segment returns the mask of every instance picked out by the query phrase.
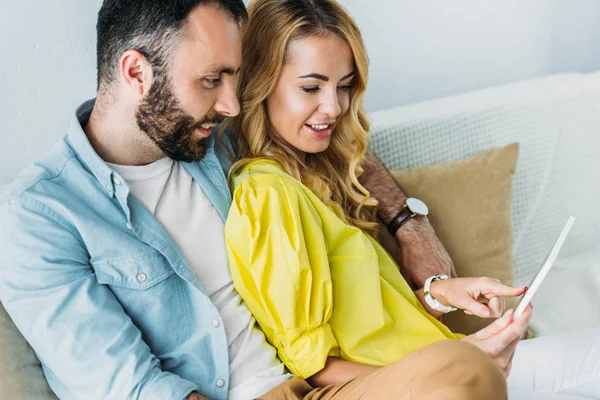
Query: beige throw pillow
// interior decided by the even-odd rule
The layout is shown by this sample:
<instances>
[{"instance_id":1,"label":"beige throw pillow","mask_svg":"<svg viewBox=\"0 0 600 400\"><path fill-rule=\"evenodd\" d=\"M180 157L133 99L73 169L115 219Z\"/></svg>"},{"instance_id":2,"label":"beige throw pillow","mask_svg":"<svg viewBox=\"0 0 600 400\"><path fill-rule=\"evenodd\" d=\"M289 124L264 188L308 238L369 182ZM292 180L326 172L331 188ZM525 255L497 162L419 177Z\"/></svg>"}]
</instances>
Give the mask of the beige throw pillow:
<instances>
[{"instance_id":1,"label":"beige throw pillow","mask_svg":"<svg viewBox=\"0 0 600 400\"><path fill-rule=\"evenodd\" d=\"M429 219L439 238L444 245L455 264L458 275L462 277L488 276L500 279L504 284L512 285L514 280L512 261L512 234L511 213L512 181L518 157L519 145L515 143L503 148L496 148L453 163L425 166L411 169L391 172L408 196L422 199L430 208ZM444 321L453 331L468 334L472 333L488 325L492 320L465 315L461 310L447 315ZM397 248L391 248L395 244L389 235L382 242L394 257L399 260ZM510 299L509 306L514 306L514 299Z\"/></svg>"}]
</instances>

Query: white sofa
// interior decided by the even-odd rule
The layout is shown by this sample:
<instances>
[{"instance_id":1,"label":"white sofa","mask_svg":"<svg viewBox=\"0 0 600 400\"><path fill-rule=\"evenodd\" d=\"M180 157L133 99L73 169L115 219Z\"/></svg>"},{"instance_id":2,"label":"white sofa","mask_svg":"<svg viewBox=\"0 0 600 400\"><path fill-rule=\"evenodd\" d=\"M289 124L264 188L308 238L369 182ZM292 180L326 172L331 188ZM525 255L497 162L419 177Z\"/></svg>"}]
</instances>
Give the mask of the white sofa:
<instances>
[{"instance_id":1,"label":"white sofa","mask_svg":"<svg viewBox=\"0 0 600 400\"><path fill-rule=\"evenodd\" d=\"M556 265L535 298L535 314L532 325L538 336L581 328L600 326L600 312L595 308L600 299L600 163L600 73L594 74L566 74L528 81L398 108L372 113L372 148L390 169L399 169L457 160L481 151L515 142L521 143L519 160L514 182L513 205L513 254L516 283L526 284L545 256L569 214L578 218ZM527 400L549 399L548 395L526 396ZM573 399L556 394L552 399Z\"/></svg>"},{"instance_id":2,"label":"white sofa","mask_svg":"<svg viewBox=\"0 0 600 400\"><path fill-rule=\"evenodd\" d=\"M580 328L600 326L600 313L597 308L600 297L600 72L589 74L562 74L372 113L371 147L390 169L402 169L457 160L487 149L517 142L521 144L514 184L512 208L513 230L513 258L516 284L527 284L545 257L569 215L576 216L577 220L553 270L534 299L535 311L532 325L538 337Z\"/></svg>"}]
</instances>

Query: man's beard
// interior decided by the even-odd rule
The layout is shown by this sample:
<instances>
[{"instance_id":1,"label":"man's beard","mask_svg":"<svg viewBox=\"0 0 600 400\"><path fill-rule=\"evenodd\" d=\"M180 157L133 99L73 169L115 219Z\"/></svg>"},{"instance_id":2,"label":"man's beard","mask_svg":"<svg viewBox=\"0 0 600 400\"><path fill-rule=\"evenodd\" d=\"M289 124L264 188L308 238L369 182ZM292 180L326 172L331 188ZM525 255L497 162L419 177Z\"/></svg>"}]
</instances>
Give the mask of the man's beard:
<instances>
[{"instance_id":1,"label":"man's beard","mask_svg":"<svg viewBox=\"0 0 600 400\"><path fill-rule=\"evenodd\" d=\"M194 162L200 161L205 155L207 148L206 138L195 139L194 135L197 128L204 124L210 123L221 124L225 118L217 114L206 115L202 120L196 121L181 108L178 100L173 91L171 82L166 73L158 73L147 95L142 101L136 113L136 121L140 130L147 134L150 139L155 143L166 156L177 161Z\"/></svg>"}]
</instances>

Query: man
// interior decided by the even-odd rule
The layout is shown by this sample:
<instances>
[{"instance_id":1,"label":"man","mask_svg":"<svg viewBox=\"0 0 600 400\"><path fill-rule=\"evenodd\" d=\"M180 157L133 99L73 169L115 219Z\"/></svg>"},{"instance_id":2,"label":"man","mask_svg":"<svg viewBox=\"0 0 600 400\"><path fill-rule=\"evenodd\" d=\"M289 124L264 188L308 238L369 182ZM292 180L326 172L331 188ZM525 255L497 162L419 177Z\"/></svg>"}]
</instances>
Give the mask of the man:
<instances>
[{"instance_id":1,"label":"man","mask_svg":"<svg viewBox=\"0 0 600 400\"><path fill-rule=\"evenodd\" d=\"M343 385L312 390L304 381L289 376L233 287L229 273L223 237L223 226L230 203L220 149L215 146L211 129L227 117L240 112L234 89L234 76L241 62L239 25L247 16L242 0L138 0L105 0L98 16L98 98L79 107L67 134L49 154L17 178L0 202L0 253L4 255L0 280L0 300L39 357L50 386L61 399L145 399L360 398L386 398L400 396L422 399L439 398L504 398L506 388L500 371L485 354L470 344L447 341L416 352L397 363ZM452 273L452 264L425 220L408 222L397 235L416 284L436 273ZM514 351L512 344L521 327L511 337L503 335L506 321L470 340L507 365ZM403 195L388 176L378 183L365 176L364 182L377 198L382 189L403 202ZM401 208L384 201L383 215L388 221ZM368 174L382 176L382 165L373 163Z\"/></svg>"}]
</instances>

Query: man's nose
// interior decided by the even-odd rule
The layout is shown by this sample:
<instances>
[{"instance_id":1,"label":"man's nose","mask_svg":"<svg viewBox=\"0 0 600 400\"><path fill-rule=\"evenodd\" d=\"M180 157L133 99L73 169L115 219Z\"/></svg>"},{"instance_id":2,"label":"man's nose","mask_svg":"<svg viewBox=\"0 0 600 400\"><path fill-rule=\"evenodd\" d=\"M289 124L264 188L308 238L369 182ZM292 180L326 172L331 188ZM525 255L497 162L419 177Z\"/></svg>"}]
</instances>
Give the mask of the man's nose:
<instances>
[{"instance_id":1,"label":"man's nose","mask_svg":"<svg viewBox=\"0 0 600 400\"><path fill-rule=\"evenodd\" d=\"M220 114L228 117L232 117L238 115L240 111L240 105L235 91L235 87L232 81L232 83L223 86L221 92L217 101L214 107L215 111Z\"/></svg>"}]
</instances>

